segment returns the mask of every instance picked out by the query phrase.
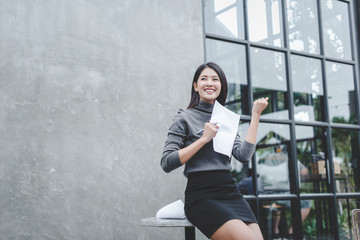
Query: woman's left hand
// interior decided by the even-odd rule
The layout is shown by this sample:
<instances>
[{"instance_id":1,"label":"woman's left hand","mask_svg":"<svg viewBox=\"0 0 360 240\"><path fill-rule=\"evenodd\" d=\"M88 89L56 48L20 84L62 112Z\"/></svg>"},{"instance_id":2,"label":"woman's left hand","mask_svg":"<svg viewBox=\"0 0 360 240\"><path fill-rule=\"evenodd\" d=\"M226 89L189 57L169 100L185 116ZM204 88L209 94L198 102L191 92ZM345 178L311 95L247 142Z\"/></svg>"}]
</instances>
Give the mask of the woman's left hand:
<instances>
[{"instance_id":1,"label":"woman's left hand","mask_svg":"<svg viewBox=\"0 0 360 240\"><path fill-rule=\"evenodd\" d=\"M269 99L267 96L266 98L262 98L255 100L253 106L252 110L252 114L261 115L261 114L263 111L268 105L268 99Z\"/></svg>"}]
</instances>

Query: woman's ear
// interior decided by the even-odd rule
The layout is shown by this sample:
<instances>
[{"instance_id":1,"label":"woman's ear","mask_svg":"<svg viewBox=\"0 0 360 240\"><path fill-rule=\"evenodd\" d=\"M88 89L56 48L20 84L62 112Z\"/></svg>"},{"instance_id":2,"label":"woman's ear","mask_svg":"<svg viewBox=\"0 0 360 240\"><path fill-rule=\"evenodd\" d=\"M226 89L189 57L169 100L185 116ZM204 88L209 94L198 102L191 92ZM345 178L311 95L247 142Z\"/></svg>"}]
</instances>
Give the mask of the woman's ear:
<instances>
[{"instance_id":1,"label":"woman's ear","mask_svg":"<svg viewBox=\"0 0 360 240\"><path fill-rule=\"evenodd\" d=\"M197 85L195 81L193 84L193 86L196 93L197 91Z\"/></svg>"}]
</instances>

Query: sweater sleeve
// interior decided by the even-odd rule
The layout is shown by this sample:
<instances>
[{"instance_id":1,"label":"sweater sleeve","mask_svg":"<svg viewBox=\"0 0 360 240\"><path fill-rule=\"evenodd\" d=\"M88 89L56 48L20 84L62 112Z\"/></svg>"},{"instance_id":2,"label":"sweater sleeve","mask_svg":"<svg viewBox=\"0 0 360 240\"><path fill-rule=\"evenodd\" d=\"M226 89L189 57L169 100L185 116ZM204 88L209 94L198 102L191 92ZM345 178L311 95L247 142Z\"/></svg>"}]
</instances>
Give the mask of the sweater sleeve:
<instances>
[{"instance_id":1,"label":"sweater sleeve","mask_svg":"<svg viewBox=\"0 0 360 240\"><path fill-rule=\"evenodd\" d=\"M246 141L242 142L238 133L235 139L233 148L232 153L235 158L239 161L244 163L248 163L251 159L251 158L255 151L256 145L248 142Z\"/></svg>"},{"instance_id":2,"label":"sweater sleeve","mask_svg":"<svg viewBox=\"0 0 360 240\"><path fill-rule=\"evenodd\" d=\"M161 161L161 166L163 170L167 173L183 165L182 164L179 157L178 150L183 148L187 130L186 129L186 123L182 114L183 110L179 110L178 114L174 117L173 122L169 129L167 137L163 151Z\"/></svg>"}]
</instances>

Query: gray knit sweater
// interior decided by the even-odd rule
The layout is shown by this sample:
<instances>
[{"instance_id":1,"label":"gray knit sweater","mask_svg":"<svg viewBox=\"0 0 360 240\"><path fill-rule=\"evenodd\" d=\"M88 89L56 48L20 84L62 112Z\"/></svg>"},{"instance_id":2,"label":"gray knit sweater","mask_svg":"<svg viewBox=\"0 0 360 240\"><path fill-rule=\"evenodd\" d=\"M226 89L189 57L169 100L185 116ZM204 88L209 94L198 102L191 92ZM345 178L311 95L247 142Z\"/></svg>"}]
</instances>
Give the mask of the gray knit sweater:
<instances>
[{"instance_id":1,"label":"gray knit sweater","mask_svg":"<svg viewBox=\"0 0 360 240\"><path fill-rule=\"evenodd\" d=\"M184 110L180 109L178 113L174 118L173 122L169 129L162 156L161 165L165 172L169 172L183 165L179 158L178 150L186 147L200 138L202 134L197 134L200 130L204 128L204 124L210 120L213 108L214 105L201 101L200 101L197 107ZM213 150L213 141L211 141L205 145L185 164L184 174L186 177L190 174L196 172L214 170L231 170L230 161L228 156L218 153ZM233 145L232 155L241 162L249 162L255 150L255 145L245 141L241 142L239 135L237 135Z\"/></svg>"}]
</instances>

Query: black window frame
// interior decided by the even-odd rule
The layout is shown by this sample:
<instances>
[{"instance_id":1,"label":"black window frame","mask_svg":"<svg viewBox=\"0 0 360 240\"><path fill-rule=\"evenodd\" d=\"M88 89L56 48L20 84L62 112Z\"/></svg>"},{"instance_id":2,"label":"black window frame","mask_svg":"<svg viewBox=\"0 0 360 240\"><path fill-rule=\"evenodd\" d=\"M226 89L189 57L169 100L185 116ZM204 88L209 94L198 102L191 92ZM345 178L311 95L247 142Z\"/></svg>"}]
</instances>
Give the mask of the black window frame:
<instances>
[{"instance_id":1,"label":"black window frame","mask_svg":"<svg viewBox=\"0 0 360 240\"><path fill-rule=\"evenodd\" d=\"M266 200L291 200L292 204L292 210L295 210L292 216L292 222L294 226L302 226L300 207L300 200L307 199L314 199L329 200L335 209L330 212L330 221L335 239L339 239L339 229L337 217L337 199L355 199L360 202L360 192L337 193L335 187L333 157L331 153L332 145L331 133L333 128L359 130L358 139L360 150L360 123L359 74L360 64L359 60L360 52L359 46L360 44L360 0L334 0L336 1L343 2L348 4L350 29L351 46L353 50L353 60L345 60L324 56L324 44L322 28L322 16L320 0L315 0L317 4L319 24L319 31L320 53L316 54L291 50L289 46L286 6L286 0L278 0L282 3L281 11L283 22L283 32L284 42L283 47L272 46L249 41L249 33L247 19L247 0L236 0L243 1L244 31L244 39L236 39L213 34L206 33L205 24L204 0L202 0L203 18L204 54L204 59L206 62L206 39L238 44L245 46L247 77L247 106L244 107L251 110L253 99L251 75L250 49L253 47L285 53L287 90L287 97L289 118L281 120L261 118L259 122L268 123L279 123L289 125L290 133L290 159L297 159L296 146L296 139L295 126L302 126L321 127L325 129L326 139L326 148L328 149L329 167L328 173L330 182L328 193L314 193L300 194L300 190L298 178L298 167L294 160L289 161L289 172L291 176L295 176L290 181L290 185L291 193L284 195L258 195L256 190L254 195L243 195L247 200L255 202L254 212L258 219L260 215L259 202ZM353 70L355 94L357 124L345 124L333 123L329 118L328 101L324 101L325 107L325 119L322 123L318 121L310 122L295 121L294 116L294 98L292 85L291 66L291 55L295 55L317 59L321 61L324 95L327 100L328 94L326 83L326 62L332 62L346 64L353 66ZM254 190L257 189L256 173L257 173L255 156L252 160ZM303 233L302 228L298 227L294 228L294 239L303 239ZM241 121L246 122L251 120L251 115L241 115Z\"/></svg>"}]
</instances>

